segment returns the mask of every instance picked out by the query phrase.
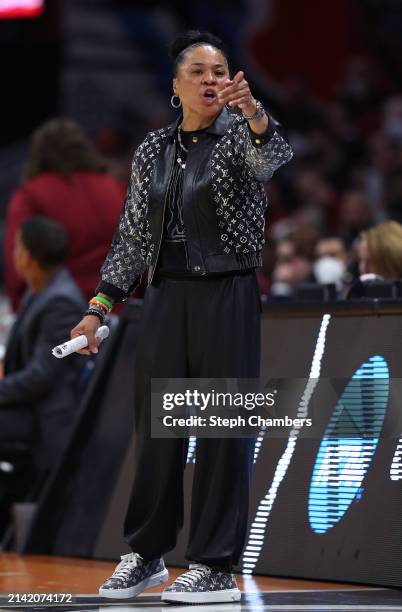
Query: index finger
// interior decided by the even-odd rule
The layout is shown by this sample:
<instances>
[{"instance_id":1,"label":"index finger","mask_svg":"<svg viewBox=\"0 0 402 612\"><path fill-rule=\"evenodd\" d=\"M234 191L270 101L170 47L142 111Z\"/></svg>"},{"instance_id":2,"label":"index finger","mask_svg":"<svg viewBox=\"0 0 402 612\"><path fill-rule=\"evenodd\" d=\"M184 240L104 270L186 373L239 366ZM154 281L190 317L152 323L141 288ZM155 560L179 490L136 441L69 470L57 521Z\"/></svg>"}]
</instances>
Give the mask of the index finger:
<instances>
[{"instance_id":1,"label":"index finger","mask_svg":"<svg viewBox=\"0 0 402 612\"><path fill-rule=\"evenodd\" d=\"M233 82L240 83L244 78L244 72L239 70L233 78Z\"/></svg>"}]
</instances>

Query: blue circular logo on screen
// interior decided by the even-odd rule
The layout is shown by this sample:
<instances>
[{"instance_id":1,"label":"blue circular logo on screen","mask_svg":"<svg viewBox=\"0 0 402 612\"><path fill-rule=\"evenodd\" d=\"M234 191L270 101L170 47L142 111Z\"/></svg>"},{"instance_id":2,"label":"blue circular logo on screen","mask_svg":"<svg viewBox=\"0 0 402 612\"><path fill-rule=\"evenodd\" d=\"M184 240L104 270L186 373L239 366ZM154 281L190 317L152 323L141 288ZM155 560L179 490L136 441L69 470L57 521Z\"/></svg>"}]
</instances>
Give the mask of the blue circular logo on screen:
<instances>
[{"instance_id":1,"label":"blue circular logo on screen","mask_svg":"<svg viewBox=\"0 0 402 612\"><path fill-rule=\"evenodd\" d=\"M310 488L308 506L309 523L316 533L323 534L340 521L354 500L359 500L362 494L362 482L374 456L387 408L389 393L389 369L384 357L376 355L369 358L367 362L363 363L348 383L336 405L323 437L315 462Z\"/></svg>"}]
</instances>

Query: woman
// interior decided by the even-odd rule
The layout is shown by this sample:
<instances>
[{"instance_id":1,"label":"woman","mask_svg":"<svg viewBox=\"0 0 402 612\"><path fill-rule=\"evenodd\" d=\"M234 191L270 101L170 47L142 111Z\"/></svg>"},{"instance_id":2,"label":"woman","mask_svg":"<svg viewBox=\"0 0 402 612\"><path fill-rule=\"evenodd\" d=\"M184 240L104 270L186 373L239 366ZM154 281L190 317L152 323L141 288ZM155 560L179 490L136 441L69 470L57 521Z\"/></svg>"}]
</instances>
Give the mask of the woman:
<instances>
[{"instance_id":1,"label":"woman","mask_svg":"<svg viewBox=\"0 0 402 612\"><path fill-rule=\"evenodd\" d=\"M188 447L182 439L154 439L150 437L150 378L259 377L260 300L254 269L261 265L266 197L261 181L269 179L275 170L293 155L278 126L253 97L241 71L230 79L226 52L221 41L209 33L189 32L179 36L173 44L174 78L172 104L183 109L175 124L148 134L134 155L131 181L121 219L110 250L101 271L101 281L84 319L72 331L72 337L85 333L89 342L89 351L97 352L94 333L113 301L125 300L148 266L148 280L135 371L135 414L136 452L133 489L125 524L125 538L134 552L123 557L112 577L101 586L102 597L133 597L147 588L168 579L161 555L174 547L183 519L183 472ZM249 483L253 457L253 439L198 439L193 491L190 534L187 555L191 568L163 592L162 600L189 603L236 601L241 597L231 568L239 561L246 531Z\"/></svg>"},{"instance_id":2,"label":"woman","mask_svg":"<svg viewBox=\"0 0 402 612\"><path fill-rule=\"evenodd\" d=\"M402 225L395 221L386 221L363 231L360 235L358 246L359 270L361 275L373 274L384 279L393 279L402 278Z\"/></svg>"},{"instance_id":3,"label":"woman","mask_svg":"<svg viewBox=\"0 0 402 612\"><path fill-rule=\"evenodd\" d=\"M121 211L125 188L123 184L106 173L106 166L87 139L80 126L70 119L53 119L37 129L33 135L22 186L14 194L8 207L5 238L6 278L7 292L16 311L25 286L16 272L12 257L15 234L20 226L30 217L39 215L54 219L62 225L69 235L70 245L66 265L86 298L90 298L98 278L99 270L106 254Z\"/></svg>"}]
</instances>

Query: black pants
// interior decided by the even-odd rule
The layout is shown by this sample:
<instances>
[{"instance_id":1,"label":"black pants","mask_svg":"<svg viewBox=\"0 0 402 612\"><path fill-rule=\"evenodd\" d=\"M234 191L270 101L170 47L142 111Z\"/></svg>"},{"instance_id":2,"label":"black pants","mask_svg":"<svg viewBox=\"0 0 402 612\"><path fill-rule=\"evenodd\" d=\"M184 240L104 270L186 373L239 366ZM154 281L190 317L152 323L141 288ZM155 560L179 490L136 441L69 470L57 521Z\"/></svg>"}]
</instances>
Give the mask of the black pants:
<instances>
[{"instance_id":1,"label":"black pants","mask_svg":"<svg viewBox=\"0 0 402 612\"><path fill-rule=\"evenodd\" d=\"M193 377L258 377L260 364L260 299L256 277L254 271L244 274L215 278L188 280L162 279L148 288L143 307L142 323L135 368L135 414L136 444L133 488L125 524L125 538L132 550L149 559L157 557L174 548L178 532L183 523L183 472L186 463L187 441L182 439L154 439L150 437L150 382L152 377ZM186 556L189 560L217 566L228 567L237 564L244 544L247 522L250 480L253 461L254 440L233 438L201 439L197 440L195 472L193 483L190 534Z\"/></svg>"}]
</instances>

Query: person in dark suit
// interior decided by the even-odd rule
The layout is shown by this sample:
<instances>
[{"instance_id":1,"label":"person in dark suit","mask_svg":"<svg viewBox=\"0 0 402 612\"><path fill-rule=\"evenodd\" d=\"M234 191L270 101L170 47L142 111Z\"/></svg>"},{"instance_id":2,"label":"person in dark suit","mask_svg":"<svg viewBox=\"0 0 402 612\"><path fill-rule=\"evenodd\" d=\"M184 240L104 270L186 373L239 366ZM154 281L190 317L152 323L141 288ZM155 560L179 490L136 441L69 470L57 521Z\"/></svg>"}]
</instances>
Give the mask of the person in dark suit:
<instances>
[{"instance_id":1,"label":"person in dark suit","mask_svg":"<svg viewBox=\"0 0 402 612\"><path fill-rule=\"evenodd\" d=\"M49 468L57 458L66 442L74 422L78 404L77 382L84 365L76 354L60 361L52 355L51 349L69 337L69 331L85 307L84 297L63 264L68 251L68 235L59 223L44 217L31 217L17 230L14 247L14 262L19 274L27 284L29 288L22 302L6 348L3 377L0 381L0 444L16 441L32 444L35 460L42 469Z\"/></svg>"}]
</instances>

